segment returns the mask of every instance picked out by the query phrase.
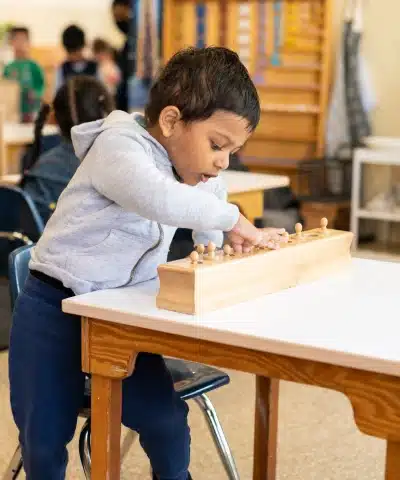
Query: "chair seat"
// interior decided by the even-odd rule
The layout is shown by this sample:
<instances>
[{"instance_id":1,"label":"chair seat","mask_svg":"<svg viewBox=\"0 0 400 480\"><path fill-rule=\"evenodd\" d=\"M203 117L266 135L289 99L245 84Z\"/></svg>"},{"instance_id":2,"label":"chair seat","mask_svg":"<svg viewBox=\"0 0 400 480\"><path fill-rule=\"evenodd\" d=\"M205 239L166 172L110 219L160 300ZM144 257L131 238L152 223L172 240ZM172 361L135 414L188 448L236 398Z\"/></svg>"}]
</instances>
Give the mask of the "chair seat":
<instances>
[{"instance_id":1,"label":"chair seat","mask_svg":"<svg viewBox=\"0 0 400 480\"><path fill-rule=\"evenodd\" d=\"M166 364L172 376L175 388L183 400L188 400L199 395L207 393L224 385L229 384L230 380L229 376L224 372L218 369L205 365L172 358L165 358ZM89 377L86 382L85 389L84 405L81 410L81 415L86 416L90 416L91 392Z\"/></svg>"},{"instance_id":2,"label":"chair seat","mask_svg":"<svg viewBox=\"0 0 400 480\"><path fill-rule=\"evenodd\" d=\"M170 358L165 358L166 364L172 376L176 391L179 392L182 399L187 400L213 390L229 383L230 379L226 373L216 368L193 362L191 362Z\"/></svg>"}]
</instances>

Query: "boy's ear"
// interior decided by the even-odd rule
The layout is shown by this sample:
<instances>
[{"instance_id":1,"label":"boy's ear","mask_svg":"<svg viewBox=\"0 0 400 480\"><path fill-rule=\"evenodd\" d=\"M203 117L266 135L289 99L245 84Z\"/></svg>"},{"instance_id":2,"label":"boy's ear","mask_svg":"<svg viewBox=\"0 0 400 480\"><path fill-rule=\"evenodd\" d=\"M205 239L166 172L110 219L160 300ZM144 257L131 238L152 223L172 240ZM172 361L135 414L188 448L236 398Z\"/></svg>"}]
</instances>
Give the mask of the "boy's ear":
<instances>
[{"instance_id":1,"label":"boy's ear","mask_svg":"<svg viewBox=\"0 0 400 480\"><path fill-rule=\"evenodd\" d=\"M168 138L173 134L175 126L179 122L181 118L181 114L178 108L174 106L166 106L161 112L159 118L159 125L162 133L164 137Z\"/></svg>"}]
</instances>

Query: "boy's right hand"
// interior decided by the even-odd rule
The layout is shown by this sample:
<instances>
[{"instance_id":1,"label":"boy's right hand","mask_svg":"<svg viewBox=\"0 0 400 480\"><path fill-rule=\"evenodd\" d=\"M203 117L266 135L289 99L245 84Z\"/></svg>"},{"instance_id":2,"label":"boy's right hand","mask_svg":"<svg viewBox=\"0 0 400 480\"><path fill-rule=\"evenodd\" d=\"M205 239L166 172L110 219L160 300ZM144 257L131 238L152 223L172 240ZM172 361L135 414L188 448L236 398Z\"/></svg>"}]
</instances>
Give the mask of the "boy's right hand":
<instances>
[{"instance_id":1,"label":"boy's right hand","mask_svg":"<svg viewBox=\"0 0 400 480\"><path fill-rule=\"evenodd\" d=\"M285 232L285 229L275 229L271 228L267 229L258 229L248 220L242 215L240 215L238 222L230 232L228 232L228 238L234 251L238 253L246 253L250 251L252 247L257 246L265 247L273 249L279 248L279 243L285 240L281 235Z\"/></svg>"}]
</instances>

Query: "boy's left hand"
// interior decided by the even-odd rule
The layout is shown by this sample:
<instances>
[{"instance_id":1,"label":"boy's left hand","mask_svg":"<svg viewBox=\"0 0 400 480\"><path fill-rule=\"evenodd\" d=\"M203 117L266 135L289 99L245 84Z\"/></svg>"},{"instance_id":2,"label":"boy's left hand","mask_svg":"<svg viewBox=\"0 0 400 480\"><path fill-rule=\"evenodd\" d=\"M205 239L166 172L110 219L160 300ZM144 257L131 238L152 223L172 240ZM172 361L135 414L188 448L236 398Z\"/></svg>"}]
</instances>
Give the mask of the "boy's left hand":
<instances>
[{"instance_id":1,"label":"boy's left hand","mask_svg":"<svg viewBox=\"0 0 400 480\"><path fill-rule=\"evenodd\" d=\"M284 235L286 229L282 228L264 228L259 230L262 234L262 240L259 246L266 247L272 249L279 249L281 243L287 243L288 237ZM247 253L252 250L253 246L246 242L239 244L233 241L232 246L233 250L238 253Z\"/></svg>"}]
</instances>

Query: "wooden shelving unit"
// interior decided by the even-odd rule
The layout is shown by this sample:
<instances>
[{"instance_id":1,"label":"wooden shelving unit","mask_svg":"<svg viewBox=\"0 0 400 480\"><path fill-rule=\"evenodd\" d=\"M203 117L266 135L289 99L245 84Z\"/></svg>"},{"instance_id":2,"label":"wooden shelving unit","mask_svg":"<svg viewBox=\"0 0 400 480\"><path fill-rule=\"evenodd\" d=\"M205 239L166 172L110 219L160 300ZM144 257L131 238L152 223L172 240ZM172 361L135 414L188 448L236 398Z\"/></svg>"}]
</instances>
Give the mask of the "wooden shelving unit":
<instances>
[{"instance_id":1,"label":"wooden shelving unit","mask_svg":"<svg viewBox=\"0 0 400 480\"><path fill-rule=\"evenodd\" d=\"M242 153L243 161L254 171L272 172L288 174L288 164L294 169L291 176L295 176L296 166L300 160L322 157L325 144L325 127L331 70L331 46L332 0L255 0L242 2L235 0L164 0L163 29L163 58L166 62L174 52L185 46L198 45L202 42L207 45L224 45L238 52L253 78L261 98L262 112L259 126ZM204 15L199 19L199 4Z\"/></svg>"}]
</instances>

